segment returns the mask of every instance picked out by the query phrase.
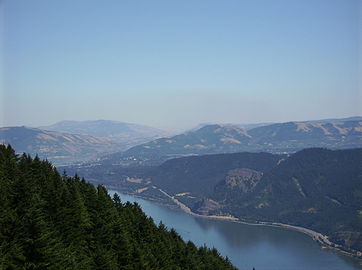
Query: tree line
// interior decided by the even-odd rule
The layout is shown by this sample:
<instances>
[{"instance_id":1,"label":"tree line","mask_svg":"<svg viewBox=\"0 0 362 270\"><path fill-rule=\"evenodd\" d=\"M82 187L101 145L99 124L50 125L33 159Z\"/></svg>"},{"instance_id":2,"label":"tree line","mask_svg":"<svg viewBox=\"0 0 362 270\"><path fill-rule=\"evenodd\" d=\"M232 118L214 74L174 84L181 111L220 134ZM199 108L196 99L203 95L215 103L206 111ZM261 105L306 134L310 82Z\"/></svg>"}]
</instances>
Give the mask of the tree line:
<instances>
[{"instance_id":1,"label":"tree line","mask_svg":"<svg viewBox=\"0 0 362 270\"><path fill-rule=\"evenodd\" d=\"M138 203L122 202L120 197L116 194L111 198L106 189L102 186L95 187L77 176L71 177L65 174L60 174L50 162L41 160L37 157L33 158L28 155L17 156L11 146L0 145L0 269L130 269L235 269L227 258L223 258L216 249L210 249L206 247L197 247L191 242L185 242L174 229L169 230L161 222L157 227L151 218L146 216Z\"/></svg>"}]
</instances>

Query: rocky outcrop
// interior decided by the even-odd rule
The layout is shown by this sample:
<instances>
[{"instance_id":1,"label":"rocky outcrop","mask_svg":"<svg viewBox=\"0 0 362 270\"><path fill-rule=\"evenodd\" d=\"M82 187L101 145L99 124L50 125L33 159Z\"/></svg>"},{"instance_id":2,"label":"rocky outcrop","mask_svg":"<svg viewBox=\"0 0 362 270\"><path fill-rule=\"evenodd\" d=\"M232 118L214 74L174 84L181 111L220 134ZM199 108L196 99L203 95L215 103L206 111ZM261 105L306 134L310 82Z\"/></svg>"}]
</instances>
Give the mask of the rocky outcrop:
<instances>
[{"instance_id":1,"label":"rocky outcrop","mask_svg":"<svg viewBox=\"0 0 362 270\"><path fill-rule=\"evenodd\" d=\"M238 188L243 192L248 192L252 190L257 184L261 178L263 174L262 172L261 172L246 168L239 168L228 171L228 174L225 179L225 183L227 187L232 188Z\"/></svg>"}]
</instances>

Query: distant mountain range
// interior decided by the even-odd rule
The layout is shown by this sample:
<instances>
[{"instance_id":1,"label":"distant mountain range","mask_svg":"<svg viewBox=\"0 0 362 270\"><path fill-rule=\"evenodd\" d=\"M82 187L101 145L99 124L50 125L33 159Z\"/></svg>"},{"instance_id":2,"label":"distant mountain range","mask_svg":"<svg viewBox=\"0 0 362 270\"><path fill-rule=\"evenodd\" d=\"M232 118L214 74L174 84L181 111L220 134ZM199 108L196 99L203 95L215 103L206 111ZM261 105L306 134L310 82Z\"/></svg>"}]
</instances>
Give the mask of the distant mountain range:
<instances>
[{"instance_id":1,"label":"distant mountain range","mask_svg":"<svg viewBox=\"0 0 362 270\"><path fill-rule=\"evenodd\" d=\"M94 121L64 121L48 126L44 126L40 128L23 127L8 127L0 128L0 143L11 144L14 149L19 153L25 152L33 155L37 154L42 158L46 158L57 165L67 163L84 161L88 161L104 155L125 150L138 144L143 143L167 134L166 132L155 128L139 125L113 121L101 120Z\"/></svg>"},{"instance_id":2,"label":"distant mountain range","mask_svg":"<svg viewBox=\"0 0 362 270\"><path fill-rule=\"evenodd\" d=\"M168 138L162 138L143 144L133 147L124 152L113 154L104 158L103 162L115 164L126 165L132 164L136 165L153 164L158 164L168 159L182 156L240 152L247 151L254 152L289 153L310 147L322 147L334 149L342 149L353 148L362 146L362 121L355 121L356 118L338 120L334 119L331 123L325 120L317 121L280 123L257 127L248 130L238 126L226 125L208 125L196 130Z\"/></svg>"},{"instance_id":3,"label":"distant mountain range","mask_svg":"<svg viewBox=\"0 0 362 270\"><path fill-rule=\"evenodd\" d=\"M203 127L210 125L214 125L216 124L224 126L234 126L242 128L248 130L258 127L272 125L272 124L276 124L276 122L266 122L262 123L240 123L242 124L234 123L227 123L223 124L215 123L204 123L200 124L194 128L193 128L188 131L195 131ZM362 117L360 116L352 116L354 117L340 118L333 118L316 120L302 121L289 121L292 122L336 122L357 121L362 121Z\"/></svg>"},{"instance_id":4,"label":"distant mountain range","mask_svg":"<svg viewBox=\"0 0 362 270\"><path fill-rule=\"evenodd\" d=\"M79 161L85 161L97 157L99 154L110 153L124 149L122 145L116 143L106 138L101 138L83 135L79 135L52 131L46 131L34 128L24 127L6 127L4 128L0 128L0 142L3 144L10 144L15 149L17 153L28 153L32 155L38 154L42 158L46 158L52 161L56 164L61 164Z\"/></svg>"},{"instance_id":5,"label":"distant mountain range","mask_svg":"<svg viewBox=\"0 0 362 270\"><path fill-rule=\"evenodd\" d=\"M33 154L39 154L42 158L47 158L58 165L78 161L88 161L95 158L100 159L101 164L116 164L124 166L157 165L168 159L182 156L240 152L247 151L252 152L291 153L309 147L324 147L334 149L341 149L358 147L362 146L362 121L360 116L351 118L301 122L294 122L270 124L252 124L242 127L235 125L206 125L196 130L192 130L175 136L158 138L167 135L164 131L146 126L105 120L89 121L63 121L50 126L44 126L40 129L25 127L8 127L0 129L0 141L12 145L19 152L27 152Z\"/></svg>"},{"instance_id":6,"label":"distant mountain range","mask_svg":"<svg viewBox=\"0 0 362 270\"><path fill-rule=\"evenodd\" d=\"M106 120L93 120L91 121L62 121L52 125L39 127L40 129L67 133L85 135L89 136L107 138L117 143L121 144L126 148L150 141L157 138L169 135L166 131L147 126L123 122Z\"/></svg>"}]
</instances>

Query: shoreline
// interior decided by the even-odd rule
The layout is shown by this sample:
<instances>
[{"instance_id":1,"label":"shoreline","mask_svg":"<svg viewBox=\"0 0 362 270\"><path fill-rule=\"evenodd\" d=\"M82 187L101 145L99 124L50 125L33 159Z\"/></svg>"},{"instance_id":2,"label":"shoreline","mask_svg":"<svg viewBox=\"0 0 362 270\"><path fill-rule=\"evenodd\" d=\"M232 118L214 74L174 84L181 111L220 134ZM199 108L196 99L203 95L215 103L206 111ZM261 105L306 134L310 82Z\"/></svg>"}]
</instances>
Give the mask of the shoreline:
<instances>
[{"instance_id":1,"label":"shoreline","mask_svg":"<svg viewBox=\"0 0 362 270\"><path fill-rule=\"evenodd\" d=\"M153 185L152 188L156 189L164 195L173 201L179 208L183 212L192 216L209 219L220 220L232 222L252 226L263 226L281 228L285 229L292 230L305 234L309 236L323 248L332 250L347 256L352 257L358 260L362 266L362 256L351 252L346 251L340 248L340 246L328 240L328 236L322 234L313 230L299 226L292 225L276 222L270 222L258 221L252 222L244 221L240 219L233 216L205 215L195 213L187 206L163 190ZM140 194L127 193L130 195L143 199L147 199L147 197L140 196ZM170 208L170 205L163 204L159 202L157 204L165 206ZM157 203L157 200L150 200L153 201Z\"/></svg>"},{"instance_id":2,"label":"shoreline","mask_svg":"<svg viewBox=\"0 0 362 270\"><path fill-rule=\"evenodd\" d=\"M274 222L261 222L257 221L253 223L251 222L244 221L240 219L233 216L204 215L195 213L187 206L178 200L173 196L170 195L161 189L154 187L160 191L163 194L172 200L175 204L179 206L182 211L193 216L204 218L224 220L246 225L255 226L264 226L284 228L297 231L306 234L311 237L315 241L322 245L325 245L329 247L333 248L334 243L328 240L328 237L322 234L306 228L282 223Z\"/></svg>"}]
</instances>

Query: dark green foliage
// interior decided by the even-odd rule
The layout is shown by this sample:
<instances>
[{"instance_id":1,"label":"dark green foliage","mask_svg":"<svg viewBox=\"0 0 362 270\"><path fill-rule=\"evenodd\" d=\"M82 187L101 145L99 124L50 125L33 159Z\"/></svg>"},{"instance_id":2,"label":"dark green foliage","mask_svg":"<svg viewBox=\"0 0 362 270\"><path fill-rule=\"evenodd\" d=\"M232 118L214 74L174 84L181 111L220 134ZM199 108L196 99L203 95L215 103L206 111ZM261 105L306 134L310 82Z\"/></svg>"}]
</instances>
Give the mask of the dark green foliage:
<instances>
[{"instance_id":1,"label":"dark green foliage","mask_svg":"<svg viewBox=\"0 0 362 270\"><path fill-rule=\"evenodd\" d=\"M189 242L185 243L174 230L169 231L162 223L157 227L150 218L145 215L138 204L123 203L117 194L112 200L103 186L95 187L76 176L71 178L64 174L62 177L48 161L40 161L37 157L33 159L26 155L18 158L10 146L0 145L0 269L140 269L235 269L227 259L222 258L216 250L204 247L198 248Z\"/></svg>"},{"instance_id":2,"label":"dark green foliage","mask_svg":"<svg viewBox=\"0 0 362 270\"><path fill-rule=\"evenodd\" d=\"M336 242L347 248L362 250L362 238L360 237L362 230L362 149L340 150L330 151L332 150L314 148L301 151L296 153L265 174L254 190L247 194L239 194L239 196L229 197L227 201L228 210L239 217L246 218L253 220L276 221L306 227L321 232L330 236L331 240Z\"/></svg>"},{"instance_id":3,"label":"dark green foliage","mask_svg":"<svg viewBox=\"0 0 362 270\"><path fill-rule=\"evenodd\" d=\"M184 203L195 212L208 215L219 214L230 214L241 219L252 222L256 221L279 222L308 228L322 233L329 236L330 240L350 250L362 251L362 148L341 150L331 150L320 148L309 148L288 156L263 153L241 153L187 157L170 160L145 174L144 178L149 177L152 181L151 185L155 185L173 195L180 193L189 193L190 196L178 196L177 199ZM256 170L261 175L260 179L248 178L248 173L246 169Z\"/></svg>"}]
</instances>

